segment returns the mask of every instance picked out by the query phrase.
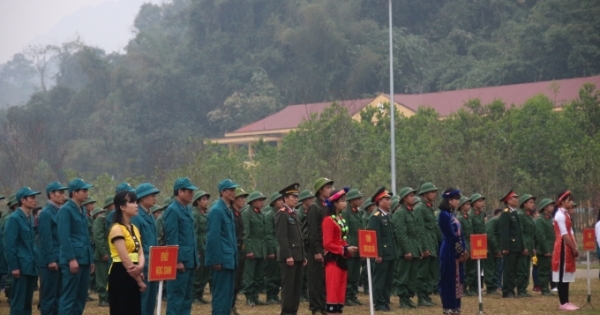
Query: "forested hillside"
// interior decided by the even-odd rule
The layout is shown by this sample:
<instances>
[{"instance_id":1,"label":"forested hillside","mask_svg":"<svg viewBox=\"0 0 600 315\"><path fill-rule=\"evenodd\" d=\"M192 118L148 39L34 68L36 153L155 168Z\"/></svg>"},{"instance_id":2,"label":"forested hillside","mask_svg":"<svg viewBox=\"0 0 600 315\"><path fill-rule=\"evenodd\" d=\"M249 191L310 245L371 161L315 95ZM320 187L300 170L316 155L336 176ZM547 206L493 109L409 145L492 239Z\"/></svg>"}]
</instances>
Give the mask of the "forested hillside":
<instances>
[{"instance_id":1,"label":"forested hillside","mask_svg":"<svg viewBox=\"0 0 600 315\"><path fill-rule=\"evenodd\" d=\"M189 162L189 151L203 148L202 138L219 135L266 116L289 104L364 97L388 91L388 0L174 0L161 6L143 5L135 21L136 34L122 54L106 55L103 51L76 41L57 47L40 47L17 55L0 69L0 98L3 103L16 99L28 82L34 81L38 90L23 106L14 106L0 112L3 139L0 159L3 167L19 160L24 168L38 168L37 174L52 174L64 179L66 168L93 175L106 172L118 178L136 175L154 176L156 170L170 170ZM416 93L595 75L600 73L600 3L594 0L410 0L394 0L395 90L399 93ZM4 185L21 181L9 176ZM9 152L16 147L20 152Z\"/></svg>"}]
</instances>

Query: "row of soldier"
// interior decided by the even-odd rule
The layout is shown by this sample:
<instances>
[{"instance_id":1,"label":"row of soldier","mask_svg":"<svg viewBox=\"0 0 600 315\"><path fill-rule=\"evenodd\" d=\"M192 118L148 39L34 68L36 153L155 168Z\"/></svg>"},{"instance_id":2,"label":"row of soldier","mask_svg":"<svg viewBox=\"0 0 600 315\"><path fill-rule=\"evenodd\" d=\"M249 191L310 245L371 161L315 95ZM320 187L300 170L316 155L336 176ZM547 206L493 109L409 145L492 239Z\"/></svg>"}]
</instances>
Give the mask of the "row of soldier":
<instances>
[{"instance_id":1,"label":"row of soldier","mask_svg":"<svg viewBox=\"0 0 600 315\"><path fill-rule=\"evenodd\" d=\"M355 188L347 193L348 208L342 214L348 225L348 245L357 246L359 228L377 229L380 244L379 255L374 264L374 301L378 311L389 311L389 299L392 290L399 297L401 308L412 308L416 306L411 299L416 294L419 306L430 306L434 304L430 297L437 291L438 267L437 255L441 237L437 226L435 202L438 190L432 183L424 183L418 191L407 187L391 198L366 198ZM528 296L529 270L532 256L537 256L543 294L549 294L549 261L554 235L551 218L546 212L553 202L544 199L539 208L545 213L533 224L534 197L525 194L515 202L509 193L503 200L508 207L487 221L484 206L485 198L478 194L460 200L460 219L467 243L471 233L488 234L488 258L485 263L485 281L489 294L496 294L498 288L502 286L503 296ZM214 271L206 256L210 194L198 189L185 177L174 184L174 196L167 197L162 206L156 205L158 190L149 183L142 184L135 189L141 211L133 222L141 231L145 255L150 245L180 245L180 255L193 255L179 260L188 262L179 268L178 277L166 290L171 314L190 313L192 298L198 303L208 303L202 294ZM77 262L95 271L93 288L99 293L99 305L108 305L106 281L110 261L107 236L113 206L109 196L102 208L95 207L96 201L87 195L88 184L79 179L65 187L56 181L45 188L49 202L39 214L32 230L39 249L39 256L35 258L41 279L40 308L43 314L58 314L61 298L66 306L83 310L82 291L87 296L88 286L82 283L67 290L77 298L65 298L60 285L61 268L66 265L69 274L73 271L60 246L61 236L57 210L65 203L74 202L73 192L86 192L79 197L79 204L85 208L84 215L88 242L93 245L93 255L75 254ZM248 306L279 303L281 277L277 257L278 243L276 235L275 213L284 206L284 196L278 191L268 197L257 191L248 193L231 182L220 183L219 194L227 187L234 190L230 206L235 223L235 239L238 255L234 293L243 292ZM326 313L321 222L324 216L324 201L332 191L333 180L319 178L314 185L315 195L306 189L299 194L295 217L300 228L308 262L302 285L302 298L308 300L311 313ZM360 283L367 289L364 273L364 261L357 256L348 259L348 281L345 304L349 306L361 304L356 295ZM143 314L153 314L158 287L150 283L142 298ZM466 266L465 286L467 295L477 292L476 264L471 259ZM8 200L10 211L23 206L22 198L37 192L23 188ZM11 305L30 306L29 292L13 291ZM167 214L166 210L175 199L188 210ZM504 282L496 279L497 267L503 256L505 261ZM8 247L5 223L10 216L10 212L0 220L0 231L4 232L4 242ZM129 184L121 183L115 191L134 190ZM258 299L258 294L263 289L266 293L265 303ZM182 232L192 236L193 241L186 240ZM234 298L230 309L237 314ZM26 272L34 277L38 272ZM66 198L65 191L69 191L70 199ZM11 274L10 262L6 273Z\"/></svg>"}]
</instances>

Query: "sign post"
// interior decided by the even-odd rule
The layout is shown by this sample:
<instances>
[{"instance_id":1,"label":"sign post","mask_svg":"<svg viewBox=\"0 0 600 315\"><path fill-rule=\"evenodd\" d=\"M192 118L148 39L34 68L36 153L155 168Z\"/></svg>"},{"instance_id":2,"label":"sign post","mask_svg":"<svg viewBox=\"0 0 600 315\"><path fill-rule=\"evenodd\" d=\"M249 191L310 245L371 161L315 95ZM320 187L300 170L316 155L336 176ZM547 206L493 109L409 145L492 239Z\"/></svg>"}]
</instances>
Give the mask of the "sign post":
<instances>
[{"instance_id":1,"label":"sign post","mask_svg":"<svg viewBox=\"0 0 600 315\"><path fill-rule=\"evenodd\" d=\"M487 259L487 234L472 234L470 237L471 251L470 253L471 259L477 259L477 275L479 307L479 311L478 314L484 314L483 309L482 299L481 276L481 259Z\"/></svg>"},{"instance_id":2,"label":"sign post","mask_svg":"<svg viewBox=\"0 0 600 315\"><path fill-rule=\"evenodd\" d=\"M165 280L172 280L176 279L178 255L178 246L151 246L149 253L148 278L148 282L159 281L159 286L158 290L156 314L160 315L162 310L162 300L163 284Z\"/></svg>"},{"instance_id":3,"label":"sign post","mask_svg":"<svg viewBox=\"0 0 600 315\"><path fill-rule=\"evenodd\" d=\"M358 238L359 248L359 257L366 258L367 264L368 283L369 289L369 296L370 314L374 315L373 292L372 282L371 267L371 258L378 258L378 253L377 236L376 231L359 229L358 233L359 239Z\"/></svg>"},{"instance_id":4,"label":"sign post","mask_svg":"<svg viewBox=\"0 0 600 315\"><path fill-rule=\"evenodd\" d=\"M594 228L584 228L583 231L583 248L586 252L587 256L587 283L588 289L587 302L582 308L588 305L593 309L595 309L591 303L591 297L590 274L590 251L594 251L596 248L595 232Z\"/></svg>"}]
</instances>

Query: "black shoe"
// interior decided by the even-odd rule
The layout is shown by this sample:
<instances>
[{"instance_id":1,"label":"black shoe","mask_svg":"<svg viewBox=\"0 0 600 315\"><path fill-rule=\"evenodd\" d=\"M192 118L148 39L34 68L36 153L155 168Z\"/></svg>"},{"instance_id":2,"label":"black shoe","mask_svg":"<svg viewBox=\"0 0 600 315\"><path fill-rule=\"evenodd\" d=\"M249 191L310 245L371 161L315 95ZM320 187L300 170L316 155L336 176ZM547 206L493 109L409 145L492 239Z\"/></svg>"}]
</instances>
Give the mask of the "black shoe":
<instances>
[{"instance_id":1,"label":"black shoe","mask_svg":"<svg viewBox=\"0 0 600 315\"><path fill-rule=\"evenodd\" d=\"M356 296L351 299L351 300L358 305L362 305L362 303L358 299Z\"/></svg>"},{"instance_id":2,"label":"black shoe","mask_svg":"<svg viewBox=\"0 0 600 315\"><path fill-rule=\"evenodd\" d=\"M384 306L376 306L375 309L375 311L384 312L390 312L390 309L389 309Z\"/></svg>"},{"instance_id":3,"label":"black shoe","mask_svg":"<svg viewBox=\"0 0 600 315\"><path fill-rule=\"evenodd\" d=\"M280 302L279 302L273 298L268 298L270 299L267 299L266 303L267 305L271 305L280 304Z\"/></svg>"},{"instance_id":4,"label":"black shoe","mask_svg":"<svg viewBox=\"0 0 600 315\"><path fill-rule=\"evenodd\" d=\"M523 292L519 292L517 296L519 298L526 298L531 297L533 296L528 293L529 292L524 291Z\"/></svg>"},{"instance_id":5,"label":"black shoe","mask_svg":"<svg viewBox=\"0 0 600 315\"><path fill-rule=\"evenodd\" d=\"M346 299L344 305L347 306L356 306L359 304L353 303L355 302L350 299Z\"/></svg>"},{"instance_id":6,"label":"black shoe","mask_svg":"<svg viewBox=\"0 0 600 315\"><path fill-rule=\"evenodd\" d=\"M514 293L510 292L506 293L507 294L503 293L502 297L505 298L515 298L515 297Z\"/></svg>"},{"instance_id":7,"label":"black shoe","mask_svg":"<svg viewBox=\"0 0 600 315\"><path fill-rule=\"evenodd\" d=\"M385 307L388 311L391 311L391 308L389 304L386 304Z\"/></svg>"}]
</instances>

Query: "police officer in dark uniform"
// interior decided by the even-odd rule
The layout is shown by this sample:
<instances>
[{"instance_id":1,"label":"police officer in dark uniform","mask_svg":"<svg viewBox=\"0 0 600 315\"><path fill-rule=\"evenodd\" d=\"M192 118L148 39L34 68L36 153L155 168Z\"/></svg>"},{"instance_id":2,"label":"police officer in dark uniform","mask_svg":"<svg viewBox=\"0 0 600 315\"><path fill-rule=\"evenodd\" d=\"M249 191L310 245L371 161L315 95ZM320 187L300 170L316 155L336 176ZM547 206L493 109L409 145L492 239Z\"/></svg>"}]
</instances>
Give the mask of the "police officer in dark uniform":
<instances>
[{"instance_id":1,"label":"police officer in dark uniform","mask_svg":"<svg viewBox=\"0 0 600 315\"><path fill-rule=\"evenodd\" d=\"M387 312L391 311L390 305L390 299L394 276L396 254L396 244L392 222L392 218L390 214L392 193L385 190L385 188L380 188L371 199L378 207L371 215L368 222L367 229L376 231L378 250L378 257L374 260L373 275L373 294L375 310L380 311Z\"/></svg>"},{"instance_id":2,"label":"police officer in dark uniform","mask_svg":"<svg viewBox=\"0 0 600 315\"><path fill-rule=\"evenodd\" d=\"M500 201L505 203L506 207L502 212L499 218L499 223L501 237L500 244L504 260L503 282L502 293L503 298L508 298L515 297L515 292L517 276L517 269L518 261L525 252L522 238L522 234L520 222L517 211L518 203L518 195L511 189Z\"/></svg>"},{"instance_id":3,"label":"police officer in dark uniform","mask_svg":"<svg viewBox=\"0 0 600 315\"><path fill-rule=\"evenodd\" d=\"M280 191L284 201L284 207L278 210L275 216L275 226L276 236L279 247L277 255L277 259L280 265L282 277L281 288L281 315L296 315L298 310L300 301L302 284L302 266L306 265L307 261L305 255L303 241L299 223L294 210L298 202L298 190L299 184L295 183Z\"/></svg>"}]
</instances>

